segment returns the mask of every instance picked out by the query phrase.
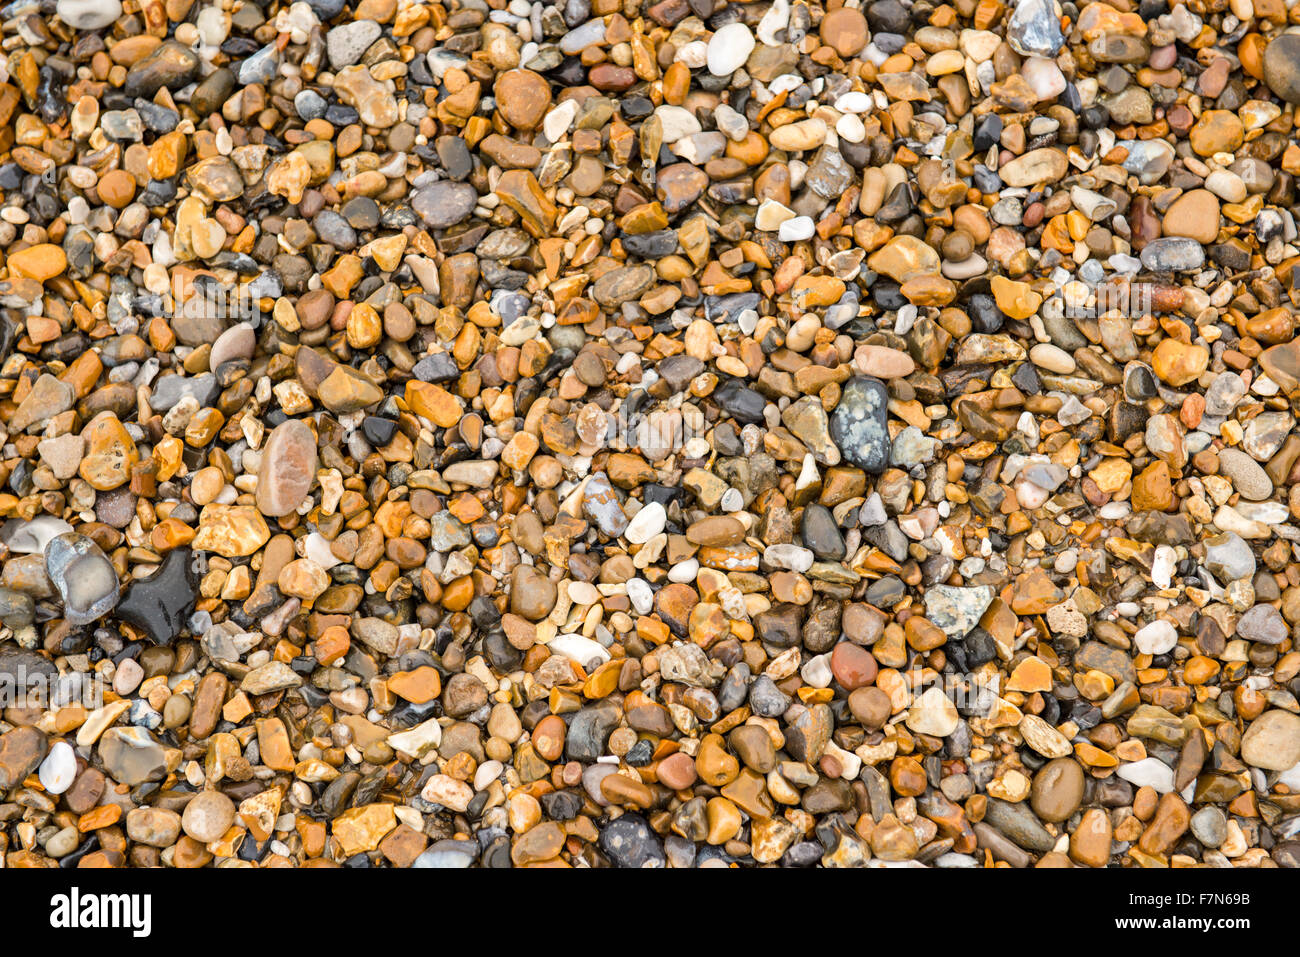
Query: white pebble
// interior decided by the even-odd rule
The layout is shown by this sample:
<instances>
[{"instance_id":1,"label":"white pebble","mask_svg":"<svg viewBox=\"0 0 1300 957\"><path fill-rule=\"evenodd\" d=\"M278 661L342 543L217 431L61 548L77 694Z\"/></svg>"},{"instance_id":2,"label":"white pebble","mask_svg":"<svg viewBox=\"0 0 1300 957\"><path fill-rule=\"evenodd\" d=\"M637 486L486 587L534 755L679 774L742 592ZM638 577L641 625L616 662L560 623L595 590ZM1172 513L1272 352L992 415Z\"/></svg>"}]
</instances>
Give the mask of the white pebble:
<instances>
[{"instance_id":1,"label":"white pebble","mask_svg":"<svg viewBox=\"0 0 1300 957\"><path fill-rule=\"evenodd\" d=\"M1156 655L1165 654L1174 648L1177 643L1177 631L1171 623L1162 619L1150 623L1139 630L1134 637L1134 642L1139 651L1144 654Z\"/></svg>"},{"instance_id":2,"label":"white pebble","mask_svg":"<svg viewBox=\"0 0 1300 957\"><path fill-rule=\"evenodd\" d=\"M691 558L673 565L667 576L670 582L688 584L694 581L698 574L700 565L696 558Z\"/></svg>"},{"instance_id":3,"label":"white pebble","mask_svg":"<svg viewBox=\"0 0 1300 957\"><path fill-rule=\"evenodd\" d=\"M836 124L836 132L840 139L853 143L859 143L865 138L866 132L864 124L856 115L847 114L839 118Z\"/></svg>"},{"instance_id":4,"label":"white pebble","mask_svg":"<svg viewBox=\"0 0 1300 957\"><path fill-rule=\"evenodd\" d=\"M644 615L650 612L653 606L653 593L648 583L639 577L627 580L626 587L629 600L638 614Z\"/></svg>"},{"instance_id":5,"label":"white pebble","mask_svg":"<svg viewBox=\"0 0 1300 957\"><path fill-rule=\"evenodd\" d=\"M575 634L558 635L547 644L547 649L553 653L562 655L586 668L593 662L603 663L610 660L611 655L604 647L594 640Z\"/></svg>"},{"instance_id":6,"label":"white pebble","mask_svg":"<svg viewBox=\"0 0 1300 957\"><path fill-rule=\"evenodd\" d=\"M58 741L51 747L49 752L40 765L38 771L39 780L47 793L54 795L62 794L70 788L76 776L77 765L75 753L70 745L63 741Z\"/></svg>"},{"instance_id":7,"label":"white pebble","mask_svg":"<svg viewBox=\"0 0 1300 957\"><path fill-rule=\"evenodd\" d=\"M1162 795L1174 791L1174 770L1156 758L1150 757L1141 760L1122 765L1117 771L1117 775L1122 779L1138 787L1149 786Z\"/></svg>"},{"instance_id":8,"label":"white pebble","mask_svg":"<svg viewBox=\"0 0 1300 957\"><path fill-rule=\"evenodd\" d=\"M1158 589L1168 589L1172 581L1172 577L1177 561L1177 555L1173 548L1167 545L1161 545L1156 548L1153 560L1152 571L1152 580Z\"/></svg>"},{"instance_id":9,"label":"white pebble","mask_svg":"<svg viewBox=\"0 0 1300 957\"><path fill-rule=\"evenodd\" d=\"M122 15L122 6L119 0L57 0L56 13L69 27L81 30L99 30L112 24Z\"/></svg>"},{"instance_id":10,"label":"white pebble","mask_svg":"<svg viewBox=\"0 0 1300 957\"><path fill-rule=\"evenodd\" d=\"M802 574L810 569L814 560L814 553L808 549L788 543L781 543L768 546L764 550L763 561L768 565L774 568L790 570Z\"/></svg>"},{"instance_id":11,"label":"white pebble","mask_svg":"<svg viewBox=\"0 0 1300 957\"><path fill-rule=\"evenodd\" d=\"M624 534L625 539L634 544L644 544L664 529L667 519L666 512L662 504L654 502L642 508L630 522Z\"/></svg>"},{"instance_id":12,"label":"white pebble","mask_svg":"<svg viewBox=\"0 0 1300 957\"><path fill-rule=\"evenodd\" d=\"M717 30L707 44L707 65L710 73L717 77L729 76L745 64L755 45L755 40L749 29L744 23L732 22Z\"/></svg>"},{"instance_id":13,"label":"white pebble","mask_svg":"<svg viewBox=\"0 0 1300 957\"><path fill-rule=\"evenodd\" d=\"M781 223L778 230L778 239L783 242L795 242L809 239L814 235L815 225L810 217L804 216L798 216Z\"/></svg>"},{"instance_id":14,"label":"white pebble","mask_svg":"<svg viewBox=\"0 0 1300 957\"><path fill-rule=\"evenodd\" d=\"M866 113L873 107L873 100L866 92L852 91L839 97L835 102L834 106L836 110L842 113Z\"/></svg>"}]
</instances>

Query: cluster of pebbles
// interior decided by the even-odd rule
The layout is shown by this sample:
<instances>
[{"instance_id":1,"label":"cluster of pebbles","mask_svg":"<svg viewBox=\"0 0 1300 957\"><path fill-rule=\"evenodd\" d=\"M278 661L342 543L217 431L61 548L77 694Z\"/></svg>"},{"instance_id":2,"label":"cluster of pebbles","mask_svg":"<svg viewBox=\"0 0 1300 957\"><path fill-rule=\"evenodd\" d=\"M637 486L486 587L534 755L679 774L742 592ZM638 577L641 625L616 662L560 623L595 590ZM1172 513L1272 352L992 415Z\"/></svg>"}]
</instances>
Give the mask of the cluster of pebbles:
<instances>
[{"instance_id":1,"label":"cluster of pebbles","mask_svg":"<svg viewBox=\"0 0 1300 957\"><path fill-rule=\"evenodd\" d=\"M1300 865L1300 346L1300 197L1300 4L1290 0L559 0L12 0L0 13L0 848L6 867L394 866L1265 867Z\"/></svg>"}]
</instances>

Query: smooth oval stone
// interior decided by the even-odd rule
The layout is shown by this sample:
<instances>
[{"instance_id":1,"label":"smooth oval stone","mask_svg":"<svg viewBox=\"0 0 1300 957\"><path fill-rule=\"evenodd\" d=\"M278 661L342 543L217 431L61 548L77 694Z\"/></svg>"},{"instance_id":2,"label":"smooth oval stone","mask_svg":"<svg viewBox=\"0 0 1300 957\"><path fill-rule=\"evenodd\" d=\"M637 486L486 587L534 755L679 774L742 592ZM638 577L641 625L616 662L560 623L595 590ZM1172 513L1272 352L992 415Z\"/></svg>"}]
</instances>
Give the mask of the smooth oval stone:
<instances>
[{"instance_id":1,"label":"smooth oval stone","mask_svg":"<svg viewBox=\"0 0 1300 957\"><path fill-rule=\"evenodd\" d=\"M444 181L435 183L416 192L411 200L413 208L423 219L427 227L435 229L443 229L461 222L470 216L478 201L478 193L471 184L459 182Z\"/></svg>"},{"instance_id":2,"label":"smooth oval stone","mask_svg":"<svg viewBox=\"0 0 1300 957\"><path fill-rule=\"evenodd\" d=\"M1065 757L1050 761L1035 774L1030 790L1030 803L1037 816L1046 822L1057 823L1067 820L1079 806L1083 798L1085 782L1083 772L1078 763L1071 758Z\"/></svg>"},{"instance_id":3,"label":"smooth oval stone","mask_svg":"<svg viewBox=\"0 0 1300 957\"><path fill-rule=\"evenodd\" d=\"M38 773L42 785L49 794L57 795L66 792L71 786L77 774L77 763L75 753L70 745L62 740L52 745L48 754L39 766Z\"/></svg>"},{"instance_id":4,"label":"smooth oval stone","mask_svg":"<svg viewBox=\"0 0 1300 957\"><path fill-rule=\"evenodd\" d=\"M836 645L831 655L830 666L835 679L841 686L850 692L870 684L875 678L879 668L873 656L866 649L847 641Z\"/></svg>"},{"instance_id":5,"label":"smooth oval stone","mask_svg":"<svg viewBox=\"0 0 1300 957\"><path fill-rule=\"evenodd\" d=\"M1285 33L1274 38L1265 51L1263 59L1264 79L1271 91L1285 101L1291 103L1300 103L1300 35Z\"/></svg>"},{"instance_id":6,"label":"smooth oval stone","mask_svg":"<svg viewBox=\"0 0 1300 957\"><path fill-rule=\"evenodd\" d=\"M256 333L250 323L242 322L231 327L221 334L213 345L209 357L209 368L215 370L228 361L251 358L256 344Z\"/></svg>"},{"instance_id":7,"label":"smooth oval stone","mask_svg":"<svg viewBox=\"0 0 1300 957\"><path fill-rule=\"evenodd\" d=\"M707 52L707 65L710 73L716 76L728 76L742 66L754 48L755 41L748 27L744 23L732 22L718 29L710 40Z\"/></svg>"},{"instance_id":8,"label":"smooth oval stone","mask_svg":"<svg viewBox=\"0 0 1300 957\"><path fill-rule=\"evenodd\" d=\"M205 844L218 840L234 822L235 814L235 806L229 797L219 791L209 790L197 795L187 804L182 815L181 825L188 836L195 840Z\"/></svg>"},{"instance_id":9,"label":"smooth oval stone","mask_svg":"<svg viewBox=\"0 0 1300 957\"><path fill-rule=\"evenodd\" d=\"M1140 253L1143 266L1154 272L1192 271L1201 268L1205 261L1204 247L1195 240L1182 237L1166 237L1149 242Z\"/></svg>"},{"instance_id":10,"label":"smooth oval stone","mask_svg":"<svg viewBox=\"0 0 1300 957\"><path fill-rule=\"evenodd\" d=\"M67 25L75 29L90 31L101 29L114 23L122 15L122 5L119 0L58 0L56 7L57 14Z\"/></svg>"},{"instance_id":11,"label":"smooth oval stone","mask_svg":"<svg viewBox=\"0 0 1300 957\"><path fill-rule=\"evenodd\" d=\"M1277 708L1264 713L1250 724L1242 738L1241 755L1245 762L1255 767L1271 770L1285 771L1300 763L1300 716Z\"/></svg>"},{"instance_id":12,"label":"smooth oval stone","mask_svg":"<svg viewBox=\"0 0 1300 957\"><path fill-rule=\"evenodd\" d=\"M162 88L177 89L192 81L200 69L200 58L187 47L175 40L165 42L148 56L134 64L128 72L124 88L129 95L149 99Z\"/></svg>"},{"instance_id":13,"label":"smooth oval stone","mask_svg":"<svg viewBox=\"0 0 1300 957\"><path fill-rule=\"evenodd\" d=\"M256 504L263 514L274 517L285 516L295 511L307 496L315 476L317 461L316 438L310 427L302 420L287 420L273 430L263 449L255 495Z\"/></svg>"},{"instance_id":14,"label":"smooth oval stone","mask_svg":"<svg viewBox=\"0 0 1300 957\"><path fill-rule=\"evenodd\" d=\"M987 803L985 821L1019 846L1027 850L1042 852L1050 851L1055 843L1055 839L1042 825L1031 808L1022 803L1012 803L991 797Z\"/></svg>"}]
</instances>

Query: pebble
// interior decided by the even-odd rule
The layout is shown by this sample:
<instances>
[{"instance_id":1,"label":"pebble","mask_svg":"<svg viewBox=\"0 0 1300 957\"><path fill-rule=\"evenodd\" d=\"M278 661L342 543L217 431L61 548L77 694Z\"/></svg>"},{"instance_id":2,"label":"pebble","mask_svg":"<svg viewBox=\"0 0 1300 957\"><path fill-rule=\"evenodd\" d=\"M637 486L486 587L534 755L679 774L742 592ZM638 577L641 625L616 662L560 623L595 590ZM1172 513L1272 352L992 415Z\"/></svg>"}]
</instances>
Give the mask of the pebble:
<instances>
[{"instance_id":1,"label":"pebble","mask_svg":"<svg viewBox=\"0 0 1300 957\"><path fill-rule=\"evenodd\" d=\"M331 28L325 35L326 48L331 66L336 70L358 63L364 53L383 33L382 25L372 20L357 20Z\"/></svg>"},{"instance_id":2,"label":"pebble","mask_svg":"<svg viewBox=\"0 0 1300 957\"><path fill-rule=\"evenodd\" d=\"M100 30L113 24L122 14L121 0L106 0L102 3L89 0L57 0L56 13L63 22L74 29L89 31Z\"/></svg>"},{"instance_id":3,"label":"pebble","mask_svg":"<svg viewBox=\"0 0 1300 957\"><path fill-rule=\"evenodd\" d=\"M71 746L65 741L57 741L50 745L49 751L38 768L38 774L42 786L48 794L61 795L71 787L77 775L76 755Z\"/></svg>"},{"instance_id":4,"label":"pebble","mask_svg":"<svg viewBox=\"0 0 1300 957\"><path fill-rule=\"evenodd\" d=\"M1252 501L1263 501L1268 499L1273 491L1273 483L1262 467L1246 454L1236 449L1227 448L1219 452L1219 471L1232 481L1234 487L1245 498Z\"/></svg>"},{"instance_id":5,"label":"pebble","mask_svg":"<svg viewBox=\"0 0 1300 957\"><path fill-rule=\"evenodd\" d=\"M1169 652L1176 646L1178 638L1176 630L1172 624L1162 619L1150 623L1142 627L1134 636L1134 644L1142 654L1159 655Z\"/></svg>"},{"instance_id":6,"label":"pebble","mask_svg":"<svg viewBox=\"0 0 1300 957\"><path fill-rule=\"evenodd\" d=\"M713 75L721 77L729 76L745 64L755 46L755 40L748 26L742 23L730 23L717 30L709 40L707 58L708 71Z\"/></svg>"},{"instance_id":7,"label":"pebble","mask_svg":"<svg viewBox=\"0 0 1300 957\"><path fill-rule=\"evenodd\" d=\"M1300 717L1289 711L1273 709L1265 712L1250 723L1242 738L1241 745L1242 758L1253 766L1270 770L1288 770L1300 762Z\"/></svg>"},{"instance_id":8,"label":"pebble","mask_svg":"<svg viewBox=\"0 0 1300 957\"><path fill-rule=\"evenodd\" d=\"M92 539L73 533L63 533L52 538L45 548L45 573L58 592L63 604L64 617L71 625L84 625L102 618L118 604L118 579L112 564Z\"/></svg>"},{"instance_id":9,"label":"pebble","mask_svg":"<svg viewBox=\"0 0 1300 957\"><path fill-rule=\"evenodd\" d=\"M207 790L193 797L185 806L180 823L186 835L202 844L208 844L218 841L235 821L236 808L230 798L219 791Z\"/></svg>"},{"instance_id":10,"label":"pebble","mask_svg":"<svg viewBox=\"0 0 1300 957\"><path fill-rule=\"evenodd\" d=\"M309 426L300 420L287 420L276 427L270 434L262 451L261 467L258 473L256 499L259 510L267 516L280 517L293 513L306 497L315 477L317 459L316 438Z\"/></svg>"},{"instance_id":11,"label":"pebble","mask_svg":"<svg viewBox=\"0 0 1300 957\"><path fill-rule=\"evenodd\" d=\"M856 376L846 383L839 402L829 420L830 436L848 461L870 473L881 473L887 465L892 442L887 428L888 416L888 390L880 380L866 376Z\"/></svg>"},{"instance_id":12,"label":"pebble","mask_svg":"<svg viewBox=\"0 0 1300 957\"><path fill-rule=\"evenodd\" d=\"M1137 787L1149 787L1162 795L1174 791L1174 770L1156 758L1148 757L1140 760L1120 765L1116 773L1121 778Z\"/></svg>"}]
</instances>

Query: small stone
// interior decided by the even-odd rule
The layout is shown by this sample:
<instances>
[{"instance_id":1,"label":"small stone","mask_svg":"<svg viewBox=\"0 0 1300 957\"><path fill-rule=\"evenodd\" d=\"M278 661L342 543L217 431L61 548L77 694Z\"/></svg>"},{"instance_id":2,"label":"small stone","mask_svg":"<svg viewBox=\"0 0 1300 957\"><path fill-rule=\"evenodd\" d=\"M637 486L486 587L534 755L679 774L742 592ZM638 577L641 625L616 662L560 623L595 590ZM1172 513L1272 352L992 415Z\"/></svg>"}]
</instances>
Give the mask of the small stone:
<instances>
[{"instance_id":1,"label":"small stone","mask_svg":"<svg viewBox=\"0 0 1300 957\"><path fill-rule=\"evenodd\" d=\"M48 243L39 243L9 255L7 263L11 274L30 278L39 282L44 282L62 274L67 267L67 258L61 247Z\"/></svg>"},{"instance_id":2,"label":"small stone","mask_svg":"<svg viewBox=\"0 0 1300 957\"><path fill-rule=\"evenodd\" d=\"M375 21L362 19L339 25L329 30L325 36L326 48L332 68L336 71L359 62L363 54L382 34L382 27Z\"/></svg>"},{"instance_id":3,"label":"small stone","mask_svg":"<svg viewBox=\"0 0 1300 957\"><path fill-rule=\"evenodd\" d=\"M58 0L55 13L69 26L78 30L92 31L102 29L111 25L122 15L121 0L107 0L103 4L92 0Z\"/></svg>"},{"instance_id":4,"label":"small stone","mask_svg":"<svg viewBox=\"0 0 1300 957\"><path fill-rule=\"evenodd\" d=\"M44 734L32 727L19 727L0 735L0 789L7 791L20 785L27 776L41 764L47 753L47 741Z\"/></svg>"},{"instance_id":5,"label":"small stone","mask_svg":"<svg viewBox=\"0 0 1300 957\"><path fill-rule=\"evenodd\" d=\"M45 550L45 570L50 580L58 591L63 604L63 617L72 625L83 625L100 619L114 609L119 599L117 574L112 564L97 545L90 538L72 533L64 533L51 539Z\"/></svg>"},{"instance_id":6,"label":"small stone","mask_svg":"<svg viewBox=\"0 0 1300 957\"><path fill-rule=\"evenodd\" d=\"M1177 645L1177 632L1173 625L1162 619L1150 623L1141 628L1134 636L1134 644L1142 654L1156 655L1166 654Z\"/></svg>"},{"instance_id":7,"label":"small stone","mask_svg":"<svg viewBox=\"0 0 1300 957\"><path fill-rule=\"evenodd\" d=\"M1007 40L1016 52L1024 56L1030 55L1054 59L1066 42L1052 0L1019 0L1007 25Z\"/></svg>"},{"instance_id":8,"label":"small stone","mask_svg":"<svg viewBox=\"0 0 1300 957\"><path fill-rule=\"evenodd\" d=\"M906 721L908 728L919 733L932 735L938 737L945 737L953 733L959 723L959 719L956 707L941 688L933 687L922 694L908 711Z\"/></svg>"},{"instance_id":9,"label":"small stone","mask_svg":"<svg viewBox=\"0 0 1300 957\"><path fill-rule=\"evenodd\" d=\"M541 75L531 70L521 69L504 72L497 78L494 91L502 115L510 125L522 130L532 130L538 128L551 105L552 99L549 85Z\"/></svg>"},{"instance_id":10,"label":"small stone","mask_svg":"<svg viewBox=\"0 0 1300 957\"><path fill-rule=\"evenodd\" d=\"M40 764L38 774L42 786L50 795L59 795L64 793L72 786L77 774L77 765L75 753L70 745L63 741L56 741L51 745L48 753ZM0 739L0 753L3 752L3 739Z\"/></svg>"},{"instance_id":11,"label":"small stone","mask_svg":"<svg viewBox=\"0 0 1300 957\"><path fill-rule=\"evenodd\" d=\"M1241 757L1248 765L1269 770L1288 770L1300 762L1300 716L1288 711L1273 708L1252 721L1241 738Z\"/></svg>"},{"instance_id":12,"label":"small stone","mask_svg":"<svg viewBox=\"0 0 1300 957\"><path fill-rule=\"evenodd\" d=\"M1251 501L1264 501L1273 494L1273 483L1262 467L1249 456L1237 449L1227 448L1219 451L1219 468L1221 473L1229 478L1242 497Z\"/></svg>"},{"instance_id":13,"label":"small stone","mask_svg":"<svg viewBox=\"0 0 1300 957\"><path fill-rule=\"evenodd\" d=\"M228 796L218 791L208 790L199 793L187 803L181 816L181 826L189 837L205 845L219 840L235 821L235 806Z\"/></svg>"},{"instance_id":14,"label":"small stone","mask_svg":"<svg viewBox=\"0 0 1300 957\"><path fill-rule=\"evenodd\" d=\"M198 578L192 567L192 554L189 548L176 548L169 552L160 567L152 576L136 579L126 590L115 611L118 617L144 630L156 644L169 644L180 634L194 607L197 598Z\"/></svg>"},{"instance_id":15,"label":"small stone","mask_svg":"<svg viewBox=\"0 0 1300 957\"><path fill-rule=\"evenodd\" d=\"M1220 220L1220 206L1218 198L1207 190L1199 189L1190 191L1179 197L1169 208L1165 215L1162 228L1165 236L1187 237L1204 244L1213 243L1218 235Z\"/></svg>"},{"instance_id":16,"label":"small stone","mask_svg":"<svg viewBox=\"0 0 1300 957\"><path fill-rule=\"evenodd\" d=\"M1152 354L1152 368L1159 379L1173 386L1182 386L1200 376L1208 368L1209 356L1208 350L1201 346L1181 343L1173 339L1163 339Z\"/></svg>"},{"instance_id":17,"label":"small stone","mask_svg":"<svg viewBox=\"0 0 1300 957\"><path fill-rule=\"evenodd\" d=\"M466 183L440 181L424 188L413 194L411 202L414 209L430 229L444 229L457 224L469 217L478 202L478 195L473 186Z\"/></svg>"},{"instance_id":18,"label":"small stone","mask_svg":"<svg viewBox=\"0 0 1300 957\"><path fill-rule=\"evenodd\" d=\"M1300 103L1300 36L1288 33L1278 34L1268 45L1263 56L1263 66L1264 78L1271 91L1284 101L1290 103Z\"/></svg>"},{"instance_id":19,"label":"small stone","mask_svg":"<svg viewBox=\"0 0 1300 957\"><path fill-rule=\"evenodd\" d=\"M156 741L146 729L139 727L114 727L104 732L98 743L98 752L105 771L113 780L131 787L150 781L160 781L165 773L165 754L163 746Z\"/></svg>"},{"instance_id":20,"label":"small stone","mask_svg":"<svg viewBox=\"0 0 1300 957\"><path fill-rule=\"evenodd\" d=\"M309 426L300 420L289 419L277 426L267 439L263 448L256 490L257 508L265 515L279 517L293 513L307 496L315 477L317 460L316 437Z\"/></svg>"},{"instance_id":21,"label":"small stone","mask_svg":"<svg viewBox=\"0 0 1300 957\"><path fill-rule=\"evenodd\" d=\"M708 41L707 62L709 72L715 76L729 76L744 65L755 46L755 40L748 26L743 23L733 22L718 29Z\"/></svg>"},{"instance_id":22,"label":"small stone","mask_svg":"<svg viewBox=\"0 0 1300 957\"><path fill-rule=\"evenodd\" d=\"M994 591L989 586L959 587L944 585L937 585L927 589L925 595L926 617L950 637L959 639L964 637L977 625L994 598Z\"/></svg>"},{"instance_id":23,"label":"small stone","mask_svg":"<svg viewBox=\"0 0 1300 957\"><path fill-rule=\"evenodd\" d=\"M860 10L847 7L841 7L826 13L820 25L820 35L822 42L833 48L839 56L846 59L857 55L867 44L869 35L866 19Z\"/></svg>"},{"instance_id":24,"label":"small stone","mask_svg":"<svg viewBox=\"0 0 1300 957\"><path fill-rule=\"evenodd\" d=\"M1079 764L1071 757L1060 757L1049 762L1034 774L1030 795L1030 803L1034 812L1041 820L1051 823L1058 823L1068 820L1080 806L1084 798L1085 777Z\"/></svg>"},{"instance_id":25,"label":"small stone","mask_svg":"<svg viewBox=\"0 0 1300 957\"><path fill-rule=\"evenodd\" d=\"M840 401L830 419L830 435L846 460L870 473L881 473L888 464L891 444L887 423L888 392L883 382L877 379L865 376L856 376L845 383Z\"/></svg>"},{"instance_id":26,"label":"small stone","mask_svg":"<svg viewBox=\"0 0 1300 957\"><path fill-rule=\"evenodd\" d=\"M1247 640L1267 645L1278 645L1290 638L1290 628L1278 610L1271 605L1257 604L1242 615L1237 624L1237 635Z\"/></svg>"}]
</instances>

